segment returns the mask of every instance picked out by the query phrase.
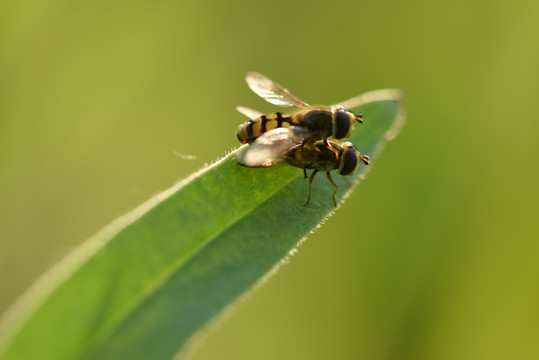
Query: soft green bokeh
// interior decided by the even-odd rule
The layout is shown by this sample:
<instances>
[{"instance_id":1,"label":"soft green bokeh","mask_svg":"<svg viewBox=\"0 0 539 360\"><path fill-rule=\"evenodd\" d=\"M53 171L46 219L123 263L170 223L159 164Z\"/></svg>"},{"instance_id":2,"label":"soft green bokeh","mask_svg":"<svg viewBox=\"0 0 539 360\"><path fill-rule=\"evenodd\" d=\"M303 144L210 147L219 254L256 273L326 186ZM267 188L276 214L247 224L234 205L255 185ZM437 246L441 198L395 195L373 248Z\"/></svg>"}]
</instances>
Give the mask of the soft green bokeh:
<instances>
[{"instance_id":1,"label":"soft green bokeh","mask_svg":"<svg viewBox=\"0 0 539 360\"><path fill-rule=\"evenodd\" d=\"M391 87L402 89L408 98L408 123L398 138L388 146L369 175L338 214L304 244L295 259L229 318L193 353L193 359L317 359L340 358L371 359L535 359L539 357L539 288L538 195L539 173L539 48L537 44L539 3L535 1L376 2L358 1L310 2L187 1L105 2L8 0L0 3L0 311L6 309L36 278L109 221L201 166L201 162L184 160L174 155L173 150L211 161L237 145L235 128L244 118L233 109L240 104L266 111L275 109L250 92L242 79L247 71L256 70L274 78L311 103L332 103L372 89Z\"/></svg>"}]
</instances>

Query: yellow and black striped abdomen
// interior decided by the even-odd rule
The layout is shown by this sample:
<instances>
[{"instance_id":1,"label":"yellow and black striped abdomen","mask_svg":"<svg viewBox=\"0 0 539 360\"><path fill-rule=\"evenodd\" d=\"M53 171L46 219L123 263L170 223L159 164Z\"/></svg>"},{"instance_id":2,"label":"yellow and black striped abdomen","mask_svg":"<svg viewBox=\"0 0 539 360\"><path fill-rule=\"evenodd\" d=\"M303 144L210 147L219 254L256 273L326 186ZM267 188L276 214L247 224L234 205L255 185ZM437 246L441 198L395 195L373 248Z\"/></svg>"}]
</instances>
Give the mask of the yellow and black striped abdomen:
<instances>
[{"instance_id":1,"label":"yellow and black striped abdomen","mask_svg":"<svg viewBox=\"0 0 539 360\"><path fill-rule=\"evenodd\" d=\"M272 114L263 115L255 119L247 121L239 126L237 134L238 140L243 144L252 142L262 134L270 130L280 127L290 127L293 118L289 115L277 112Z\"/></svg>"}]
</instances>

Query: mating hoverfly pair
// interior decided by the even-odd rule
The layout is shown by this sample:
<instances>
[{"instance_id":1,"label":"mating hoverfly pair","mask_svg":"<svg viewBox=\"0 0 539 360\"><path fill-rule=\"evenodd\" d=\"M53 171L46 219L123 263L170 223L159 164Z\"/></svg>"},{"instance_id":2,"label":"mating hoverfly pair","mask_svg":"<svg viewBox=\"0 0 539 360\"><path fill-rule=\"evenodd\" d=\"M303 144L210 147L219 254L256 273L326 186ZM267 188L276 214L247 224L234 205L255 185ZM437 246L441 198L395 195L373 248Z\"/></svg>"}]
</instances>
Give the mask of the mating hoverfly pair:
<instances>
[{"instance_id":1,"label":"mating hoverfly pair","mask_svg":"<svg viewBox=\"0 0 539 360\"><path fill-rule=\"evenodd\" d=\"M328 138L341 139L349 137L353 131L355 121L362 123L362 114L354 115L339 105L333 106L311 106L293 94L281 85L259 73L249 72L245 78L251 90L270 103L283 107L296 107L301 109L292 115L278 112L266 114L244 107L237 107L237 110L251 119L238 127L237 137L242 144L251 144L241 150L236 157L240 165L256 168L273 166L284 163L303 169L305 178L308 178L306 169L313 169L309 179L309 193L306 205L310 202L311 194L311 185L316 174L320 171L325 171L328 179L336 189L333 195L333 201L336 208L335 196L339 188L331 178L330 171L335 169L341 175L352 175L357 169L360 163L369 164L369 157L361 154L352 143L335 140L328 140Z\"/></svg>"}]
</instances>

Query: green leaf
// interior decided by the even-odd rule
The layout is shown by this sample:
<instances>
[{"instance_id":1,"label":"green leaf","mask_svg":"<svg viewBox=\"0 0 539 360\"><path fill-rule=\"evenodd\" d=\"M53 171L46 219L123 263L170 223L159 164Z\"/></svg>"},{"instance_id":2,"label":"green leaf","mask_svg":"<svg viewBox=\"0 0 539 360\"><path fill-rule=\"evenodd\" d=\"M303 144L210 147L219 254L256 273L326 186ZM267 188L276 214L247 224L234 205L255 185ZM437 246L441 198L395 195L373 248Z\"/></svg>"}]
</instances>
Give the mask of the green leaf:
<instances>
[{"instance_id":1,"label":"green leaf","mask_svg":"<svg viewBox=\"0 0 539 360\"><path fill-rule=\"evenodd\" d=\"M333 187L324 176L317 177L313 184L311 204L305 207L308 185L301 170L290 166L262 169L254 169L237 166L233 152L219 161L201 170L117 220L83 245L37 282L3 319L0 357L6 359L167 359L184 350L188 341L213 319L249 290L255 288L274 273L301 241L334 212L332 197ZM364 113L365 123L357 126L351 140L362 153L370 155L373 163L385 142L395 136L404 120L404 109L401 92L394 90L380 90L361 95L342 104L351 111ZM339 187L337 200L342 203L368 167L361 166L350 186L337 176L333 176Z\"/></svg>"}]
</instances>

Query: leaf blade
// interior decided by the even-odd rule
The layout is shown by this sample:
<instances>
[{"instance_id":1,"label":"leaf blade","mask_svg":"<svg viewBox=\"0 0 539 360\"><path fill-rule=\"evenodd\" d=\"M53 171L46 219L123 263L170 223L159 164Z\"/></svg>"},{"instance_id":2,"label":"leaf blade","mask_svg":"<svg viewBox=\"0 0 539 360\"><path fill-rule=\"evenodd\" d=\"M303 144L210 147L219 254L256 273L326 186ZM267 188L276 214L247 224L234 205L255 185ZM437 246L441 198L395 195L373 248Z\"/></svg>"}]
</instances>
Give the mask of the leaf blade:
<instances>
[{"instance_id":1,"label":"leaf blade","mask_svg":"<svg viewBox=\"0 0 539 360\"><path fill-rule=\"evenodd\" d=\"M10 328L12 340L4 345L6 359L82 358L95 359L118 358L169 358L203 326L274 269L312 229L333 213L332 186L321 177L313 182L313 197L309 207L303 207L308 188L300 170L291 167L250 169L238 166L230 154L219 162L199 172L144 204L89 241L72 259L72 263L59 268L51 280L42 281L37 290L26 297L34 300L34 306L15 310L15 324ZM363 152L374 158L385 141L391 138L402 124L403 110L401 93L387 90L372 92L343 103L352 112L364 111L366 123L358 127L350 140ZM337 196L340 203L352 190L344 191L344 181L335 179L341 189ZM45 330L54 323L61 334L47 335ZM277 224L279 236L274 235Z\"/></svg>"}]
</instances>

